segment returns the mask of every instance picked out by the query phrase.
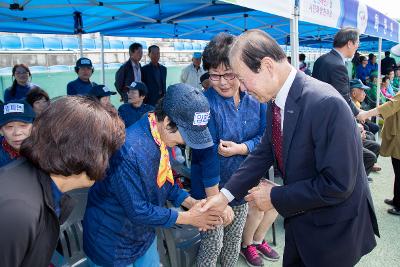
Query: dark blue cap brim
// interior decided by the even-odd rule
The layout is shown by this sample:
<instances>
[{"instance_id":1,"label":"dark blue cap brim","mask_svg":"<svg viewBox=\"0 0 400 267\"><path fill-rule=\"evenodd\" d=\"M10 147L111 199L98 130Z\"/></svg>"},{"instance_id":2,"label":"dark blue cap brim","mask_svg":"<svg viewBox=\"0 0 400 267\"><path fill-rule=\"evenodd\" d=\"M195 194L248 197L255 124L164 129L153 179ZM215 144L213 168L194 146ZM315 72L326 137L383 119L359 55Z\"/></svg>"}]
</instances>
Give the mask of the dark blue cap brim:
<instances>
[{"instance_id":1,"label":"dark blue cap brim","mask_svg":"<svg viewBox=\"0 0 400 267\"><path fill-rule=\"evenodd\" d=\"M208 127L204 129L206 130L200 131L195 131L186 129L178 125L179 132L181 135L187 146L194 149L204 149L213 146L213 142L212 137L209 131Z\"/></svg>"},{"instance_id":2,"label":"dark blue cap brim","mask_svg":"<svg viewBox=\"0 0 400 267\"><path fill-rule=\"evenodd\" d=\"M10 122L18 121L21 122L29 123L33 123L33 121L34 119L30 117L8 117L10 118L5 118L5 119L0 121L0 127L1 127Z\"/></svg>"}]
</instances>

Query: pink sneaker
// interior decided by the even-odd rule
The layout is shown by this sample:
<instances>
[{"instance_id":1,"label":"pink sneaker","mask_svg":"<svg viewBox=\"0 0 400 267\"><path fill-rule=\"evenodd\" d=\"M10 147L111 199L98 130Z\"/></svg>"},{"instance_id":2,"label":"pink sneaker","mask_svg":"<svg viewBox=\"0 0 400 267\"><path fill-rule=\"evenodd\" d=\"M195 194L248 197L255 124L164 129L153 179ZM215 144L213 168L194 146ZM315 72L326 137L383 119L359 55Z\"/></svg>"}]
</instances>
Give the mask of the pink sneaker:
<instances>
[{"instance_id":1,"label":"pink sneaker","mask_svg":"<svg viewBox=\"0 0 400 267\"><path fill-rule=\"evenodd\" d=\"M259 254L258 253L256 248L255 245L250 245L245 248L241 248L240 254L244 257L248 265L254 267L264 266L263 261Z\"/></svg>"},{"instance_id":2,"label":"pink sneaker","mask_svg":"<svg viewBox=\"0 0 400 267\"><path fill-rule=\"evenodd\" d=\"M268 243L264 240L263 239L262 244L258 245L255 246L258 251L261 252L261 256L265 259L271 261L277 261L280 257L278 253L273 249L270 247Z\"/></svg>"}]
</instances>

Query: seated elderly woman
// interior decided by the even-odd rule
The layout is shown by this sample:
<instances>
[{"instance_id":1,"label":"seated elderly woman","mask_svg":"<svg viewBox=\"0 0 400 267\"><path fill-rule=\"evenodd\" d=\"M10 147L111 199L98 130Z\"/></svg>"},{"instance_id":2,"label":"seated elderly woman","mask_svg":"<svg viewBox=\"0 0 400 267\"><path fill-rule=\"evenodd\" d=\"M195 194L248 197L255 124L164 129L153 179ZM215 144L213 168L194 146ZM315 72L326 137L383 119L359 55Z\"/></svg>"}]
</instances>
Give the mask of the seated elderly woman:
<instances>
[{"instance_id":1,"label":"seated elderly woman","mask_svg":"<svg viewBox=\"0 0 400 267\"><path fill-rule=\"evenodd\" d=\"M200 208L203 203L190 197L187 192L180 189L174 181L170 164L168 147L186 143L191 148L202 149L213 145L211 136L207 126L210 110L208 102L200 90L184 84L176 84L169 87L164 98L159 101L154 112L150 112L126 130L126 142L118 152L114 154L110 162L110 167L104 180L95 184L90 191L83 226L84 250L90 260L91 266L142 266L151 267L160 265L155 232L156 227L171 227L177 224L189 224L205 230L222 223L221 218L212 212L201 213ZM182 212L165 207L167 199L177 207L181 205L191 210Z\"/></svg>"},{"instance_id":2,"label":"seated elderly woman","mask_svg":"<svg viewBox=\"0 0 400 267\"><path fill-rule=\"evenodd\" d=\"M97 102L85 97L62 97L51 104L33 123L31 134L21 145L20 152L24 158L15 161L0 169L0 266L49 266L50 260L58 241L60 225L66 220L73 208L73 203L65 192L75 189L93 186L94 181L102 178L107 167L110 155L120 147L124 141L125 136L123 123L115 111L105 109Z\"/></svg>"},{"instance_id":3,"label":"seated elderly woman","mask_svg":"<svg viewBox=\"0 0 400 267\"><path fill-rule=\"evenodd\" d=\"M228 57L229 48L235 40L233 35L220 33L209 42L203 53L203 68L209 72L210 88L204 93L210 104L210 121L209 126L214 144L214 152L210 149L194 150L192 154L191 193L194 198L200 199L217 194L248 155L259 143L266 126L266 105L259 103L256 99L245 92L239 80L233 72ZM244 199L236 199L230 203L229 209L234 212L234 218L232 224L219 226L215 229L203 232L200 248L197 258L196 266L215 266L219 257L222 266L235 266L240 252L244 257L251 266L263 266L262 257L272 260L277 260L279 256L264 240L265 234L277 216L277 212L273 210L264 213L254 208L250 208L248 217L248 206ZM241 250L242 233L243 241Z\"/></svg>"}]
</instances>

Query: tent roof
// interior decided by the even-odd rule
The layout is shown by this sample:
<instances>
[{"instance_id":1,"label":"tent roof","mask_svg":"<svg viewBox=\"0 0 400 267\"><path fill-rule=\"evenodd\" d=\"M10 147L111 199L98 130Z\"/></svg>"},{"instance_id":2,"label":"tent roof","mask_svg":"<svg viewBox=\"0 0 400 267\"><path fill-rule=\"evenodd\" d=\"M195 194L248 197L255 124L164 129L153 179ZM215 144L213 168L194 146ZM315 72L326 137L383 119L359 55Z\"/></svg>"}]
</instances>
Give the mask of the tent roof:
<instances>
[{"instance_id":1,"label":"tent roof","mask_svg":"<svg viewBox=\"0 0 400 267\"><path fill-rule=\"evenodd\" d=\"M220 1L202 0L142 0L134 1L112 0L99 1L91 0L26 0L22 1L11 0L0 2L0 31L7 32L68 34L100 32L105 35L165 38L175 38L208 40L217 33L222 31L229 32L236 35L248 29L257 28L265 30L281 44L288 44L290 30L288 18L258 11ZM336 27L320 26L315 23L299 21L299 38L300 46L304 46L328 48L332 46L332 38L337 31ZM364 35L361 41L363 50L377 50L377 38ZM392 41L384 41L384 49L389 48L396 43ZM282 1L294 4L294 0L280 0Z\"/></svg>"}]
</instances>

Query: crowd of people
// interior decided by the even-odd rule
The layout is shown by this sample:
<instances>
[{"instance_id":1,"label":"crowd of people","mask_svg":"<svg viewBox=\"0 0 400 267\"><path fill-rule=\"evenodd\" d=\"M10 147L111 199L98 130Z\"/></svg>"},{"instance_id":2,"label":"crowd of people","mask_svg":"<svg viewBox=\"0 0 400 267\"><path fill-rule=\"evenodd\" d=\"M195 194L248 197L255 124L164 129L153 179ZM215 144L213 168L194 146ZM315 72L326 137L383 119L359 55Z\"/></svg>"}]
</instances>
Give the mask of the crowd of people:
<instances>
[{"instance_id":1,"label":"crowd of people","mask_svg":"<svg viewBox=\"0 0 400 267\"><path fill-rule=\"evenodd\" d=\"M299 55L300 65L298 70L291 66L283 50L267 33L252 29L236 37L226 33L217 34L208 44L202 53L194 52L191 63L182 70L180 83L166 87L167 68L160 64L160 48L154 44L148 48L149 64L142 66L143 48L138 42L129 46L129 60L118 69L115 76L115 92L106 86L90 81L94 70L91 59L82 57L75 62L76 80L68 83L65 96L51 100L45 90L30 82L31 74L28 65L18 64L12 69L13 85L5 91L0 117L1 146L0 153L0 266L48 266L57 244L60 227L74 207L67 191L78 188L91 187L83 221L83 245L90 266L159 266L156 231L158 227L168 228L178 224L196 226L201 232L201 240L195 266L216 266L218 259L222 266L235 266L240 255L252 266L264 266L264 259L276 262L281 256L265 241L265 235L279 214L284 217L286 233L283 266L353 266L376 246L375 235L380 236L368 183L370 173L382 169L376 162L379 155L391 157L395 174L394 197L384 202L394 207L387 212L400 216L400 151L397 137L399 116L398 94L400 70L388 51L382 62L382 75L377 74L376 55L358 56L359 32L353 28L343 28L335 36L332 51L318 58L311 72L303 53ZM191 150L190 188L185 191L175 179L173 164L183 145ZM381 145L374 137L380 129L372 118L379 115L385 119ZM266 179L272 165L284 183L280 186ZM376 108L376 84L381 82L382 105ZM123 104L116 110L111 103L110 97L118 93ZM345 62L353 57L354 77L349 77ZM167 201L185 209L177 210L166 206Z\"/></svg>"}]
</instances>

